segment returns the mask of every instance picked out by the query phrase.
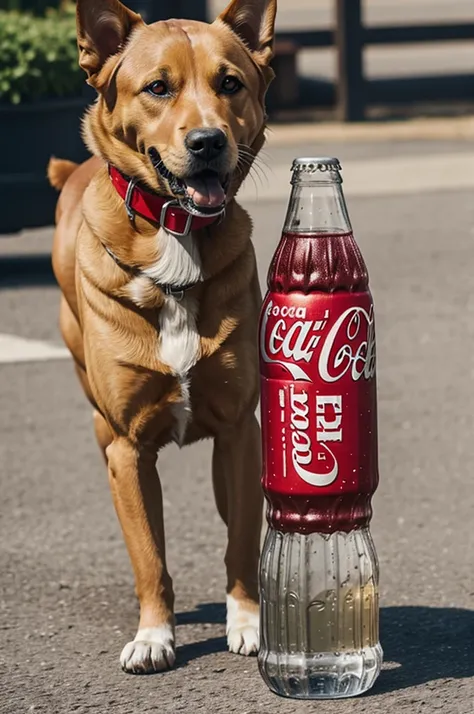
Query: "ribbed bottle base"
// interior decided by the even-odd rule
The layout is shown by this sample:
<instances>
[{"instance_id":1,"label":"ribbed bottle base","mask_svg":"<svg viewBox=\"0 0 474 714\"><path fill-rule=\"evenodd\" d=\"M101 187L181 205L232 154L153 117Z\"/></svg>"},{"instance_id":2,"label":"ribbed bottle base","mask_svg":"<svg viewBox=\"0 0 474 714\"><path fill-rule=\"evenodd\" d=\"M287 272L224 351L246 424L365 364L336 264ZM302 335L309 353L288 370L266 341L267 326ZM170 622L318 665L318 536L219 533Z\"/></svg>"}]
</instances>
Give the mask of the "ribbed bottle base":
<instances>
[{"instance_id":1,"label":"ribbed bottle base","mask_svg":"<svg viewBox=\"0 0 474 714\"><path fill-rule=\"evenodd\" d=\"M269 688L280 695L302 699L339 698L356 696L370 689L380 673L382 661L382 651L379 640L378 565L374 546L368 527L349 532L300 534L277 531L269 527L260 564L261 645L259 656L260 671Z\"/></svg>"},{"instance_id":2,"label":"ribbed bottle base","mask_svg":"<svg viewBox=\"0 0 474 714\"><path fill-rule=\"evenodd\" d=\"M281 696L302 699L331 699L353 697L368 691L373 685L381 670L383 655L381 646L379 644L374 647L368 647L358 652L330 653L319 653L315 655L296 654L275 656L274 654L261 651L259 655L259 666L261 674L267 685L273 692Z\"/></svg>"}]
</instances>

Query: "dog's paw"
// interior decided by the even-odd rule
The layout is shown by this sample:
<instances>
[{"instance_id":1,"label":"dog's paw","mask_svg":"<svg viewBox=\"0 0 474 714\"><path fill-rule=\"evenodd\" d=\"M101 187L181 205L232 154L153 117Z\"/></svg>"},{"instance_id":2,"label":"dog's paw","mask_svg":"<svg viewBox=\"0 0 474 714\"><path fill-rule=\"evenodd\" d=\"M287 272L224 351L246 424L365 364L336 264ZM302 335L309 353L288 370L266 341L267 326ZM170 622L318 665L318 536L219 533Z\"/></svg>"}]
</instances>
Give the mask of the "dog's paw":
<instances>
[{"instance_id":1,"label":"dog's paw","mask_svg":"<svg viewBox=\"0 0 474 714\"><path fill-rule=\"evenodd\" d=\"M229 651L234 653L248 656L257 654L259 646L259 616L257 608L250 610L246 604L238 601L233 596L227 595L227 638Z\"/></svg>"},{"instance_id":2,"label":"dog's paw","mask_svg":"<svg viewBox=\"0 0 474 714\"><path fill-rule=\"evenodd\" d=\"M139 629L134 641L128 643L122 651L120 659L122 669L126 672L136 674L148 674L168 670L174 665L175 660L174 631L168 624L160 627Z\"/></svg>"}]
</instances>

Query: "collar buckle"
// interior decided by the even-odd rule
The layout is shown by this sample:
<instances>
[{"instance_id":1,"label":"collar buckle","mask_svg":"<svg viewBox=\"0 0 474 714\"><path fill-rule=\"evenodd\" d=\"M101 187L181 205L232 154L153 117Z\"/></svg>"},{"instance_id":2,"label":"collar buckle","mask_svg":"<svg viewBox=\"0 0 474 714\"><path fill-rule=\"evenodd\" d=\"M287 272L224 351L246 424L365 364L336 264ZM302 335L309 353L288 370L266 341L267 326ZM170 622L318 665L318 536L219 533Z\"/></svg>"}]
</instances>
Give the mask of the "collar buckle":
<instances>
[{"instance_id":1,"label":"collar buckle","mask_svg":"<svg viewBox=\"0 0 474 714\"><path fill-rule=\"evenodd\" d=\"M164 204L161 210L160 219L160 225L169 233L170 233L176 237L185 237L190 233L192 224L193 217L191 213L186 212L186 222L185 227L183 232L173 230L167 226L166 222L168 210L173 207L177 207L180 208L180 203L175 199L171 199Z\"/></svg>"}]
</instances>

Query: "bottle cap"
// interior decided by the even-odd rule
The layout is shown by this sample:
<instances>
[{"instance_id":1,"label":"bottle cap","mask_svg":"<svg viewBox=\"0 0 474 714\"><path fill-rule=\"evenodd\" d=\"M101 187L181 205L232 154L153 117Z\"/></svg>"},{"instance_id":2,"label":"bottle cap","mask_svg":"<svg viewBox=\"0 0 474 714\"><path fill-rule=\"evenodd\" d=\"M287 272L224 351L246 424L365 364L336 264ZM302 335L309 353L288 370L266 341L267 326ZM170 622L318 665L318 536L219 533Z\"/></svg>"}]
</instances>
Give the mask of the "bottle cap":
<instances>
[{"instance_id":1,"label":"bottle cap","mask_svg":"<svg viewBox=\"0 0 474 714\"><path fill-rule=\"evenodd\" d=\"M309 158L305 157L303 158L297 158L293 161L292 170L294 172L302 172L313 173L317 171L325 172L326 171L341 171L341 166L338 158L332 157L323 157Z\"/></svg>"}]
</instances>

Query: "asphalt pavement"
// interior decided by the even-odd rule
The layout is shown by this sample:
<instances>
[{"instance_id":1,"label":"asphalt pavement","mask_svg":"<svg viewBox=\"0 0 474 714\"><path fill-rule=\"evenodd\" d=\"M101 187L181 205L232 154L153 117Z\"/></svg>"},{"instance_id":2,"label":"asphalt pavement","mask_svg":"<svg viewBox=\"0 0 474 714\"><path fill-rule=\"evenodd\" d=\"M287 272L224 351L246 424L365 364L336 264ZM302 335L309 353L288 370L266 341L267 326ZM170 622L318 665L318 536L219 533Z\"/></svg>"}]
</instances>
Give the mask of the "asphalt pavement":
<instances>
[{"instance_id":1,"label":"asphalt pavement","mask_svg":"<svg viewBox=\"0 0 474 714\"><path fill-rule=\"evenodd\" d=\"M210 478L210 444L202 444L180 451L172 446L161 455L169 562L176 588L178 667L172 672L146 677L124 675L118 662L122 646L136 633L137 609L129 563L110 498L106 474L94 440L90 410L61 347L57 324L58 293L49 267L50 229L0 240L0 714L87 714L206 713L265 714L380 714L472 714L474 710L474 260L474 201L469 182L450 180L453 170L463 176L471 170L472 141L299 144L268 149L265 159L277 177L263 182L260 202L252 201L251 189L244 195L255 224L254 236L262 282L285 214L285 195L284 168L296 154L336 154L354 171L346 179L349 209L356 234L369 268L377 315L381 483L374 501L373 531L381 566L381 636L385 654L384 670L372 692L356 700L308 703L280 699L268 692L257 671L256 660L228 654L225 647L224 566L225 533L214 506ZM437 182L428 182L421 168L419 191L411 173L421 167L426 156L439 169ZM395 185L394 161L404 158L407 162ZM351 184L364 175L364 191ZM384 185L383 163L391 177Z\"/></svg>"}]
</instances>

